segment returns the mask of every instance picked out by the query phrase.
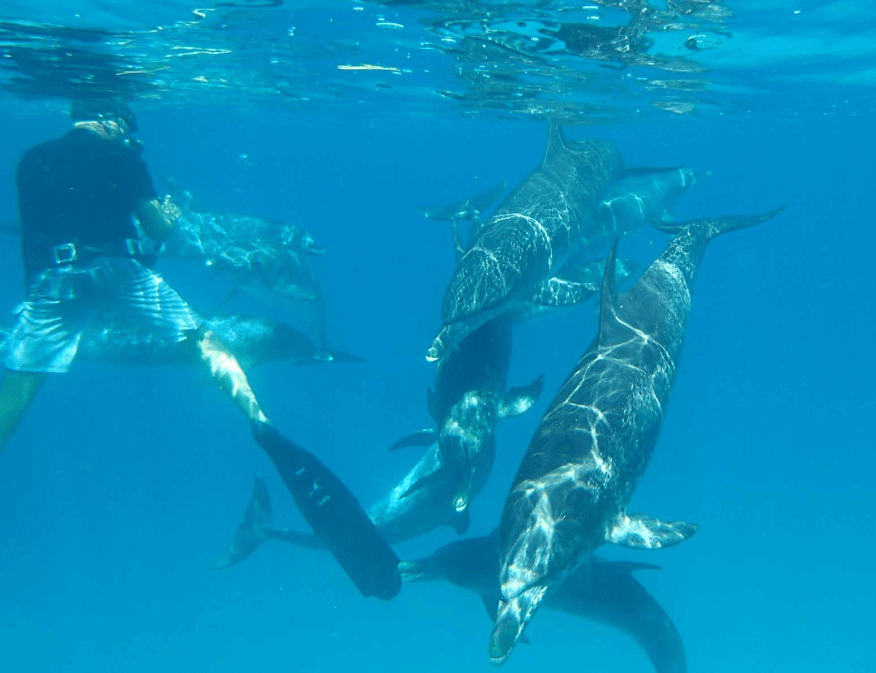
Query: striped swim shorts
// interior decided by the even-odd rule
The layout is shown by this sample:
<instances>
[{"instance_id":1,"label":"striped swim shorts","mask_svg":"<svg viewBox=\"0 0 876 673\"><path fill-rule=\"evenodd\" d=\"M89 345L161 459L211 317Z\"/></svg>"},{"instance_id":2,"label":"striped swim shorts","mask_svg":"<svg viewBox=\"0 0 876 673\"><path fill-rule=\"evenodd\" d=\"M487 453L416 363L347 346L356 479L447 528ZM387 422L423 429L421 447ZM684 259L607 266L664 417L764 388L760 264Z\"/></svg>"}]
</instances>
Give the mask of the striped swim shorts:
<instances>
[{"instance_id":1,"label":"striped swim shorts","mask_svg":"<svg viewBox=\"0 0 876 673\"><path fill-rule=\"evenodd\" d=\"M161 276L134 259L101 257L82 264L54 267L28 277L26 300L16 309L17 322L9 338L6 365L8 369L18 371L63 373L68 371L76 355L83 332L89 329L100 329L102 324L127 324L172 343L186 339L186 332L200 328L202 320Z\"/></svg>"}]
</instances>

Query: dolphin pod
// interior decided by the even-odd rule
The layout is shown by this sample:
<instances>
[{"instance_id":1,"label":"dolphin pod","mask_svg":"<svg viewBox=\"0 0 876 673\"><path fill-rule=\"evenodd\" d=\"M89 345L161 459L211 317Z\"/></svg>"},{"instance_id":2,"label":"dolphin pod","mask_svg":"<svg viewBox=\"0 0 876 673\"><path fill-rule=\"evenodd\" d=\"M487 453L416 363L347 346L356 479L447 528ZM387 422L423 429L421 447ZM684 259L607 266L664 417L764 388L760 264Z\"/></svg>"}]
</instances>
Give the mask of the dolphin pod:
<instances>
[{"instance_id":1,"label":"dolphin pod","mask_svg":"<svg viewBox=\"0 0 876 673\"><path fill-rule=\"evenodd\" d=\"M660 549L688 539L697 529L695 524L627 513L627 506L655 448L677 370L696 269L709 241L718 234L762 223L778 213L673 224L670 212L677 197L710 175L685 168L629 168L613 143L593 140L569 140L553 125L541 165L513 189L489 218L484 213L505 191L505 183L464 201L421 211L424 217L451 221L458 260L443 297L440 328L426 356L437 363L434 385L426 400L433 427L410 434L391 447L420 446L427 450L402 481L366 511L341 481L315 456L265 423L253 423L253 435L272 461L313 533L273 528L267 487L258 477L246 514L218 567L233 566L269 539L331 551L363 596L393 598L405 583L440 578L479 594L493 620L488 656L495 665L505 662L540 606L600 621L626 632L646 651L657 673L686 673L682 639L668 616L631 573L651 565L600 560L594 552L607 542L639 549ZM491 536L458 540L419 560L400 562L389 544L416 537L445 524L465 534L473 500L482 490L496 457L495 428L499 419L525 412L535 404L543 387L541 377L525 388L506 389L515 322L578 303L601 292L598 335L556 395L531 440L507 496L499 526ZM174 195L187 219L170 251L202 258L245 290L284 302L293 314L301 301L323 306L305 257L322 252L305 231L271 221L208 213L183 192ZM314 343L291 328L249 316L213 316L210 326L248 367L274 358L306 363L331 355L338 360L356 359L327 349L321 329ZM675 238L624 294L617 291L616 283L635 272L635 263L617 258L617 238L650 223ZM148 347L142 361L181 363L163 344L147 344L117 328L92 341L95 358L131 359L126 340ZM615 243L606 262L592 260L613 239ZM457 225L469 219L468 244L463 242Z\"/></svg>"},{"instance_id":2,"label":"dolphin pod","mask_svg":"<svg viewBox=\"0 0 876 673\"><path fill-rule=\"evenodd\" d=\"M684 522L665 522L643 514L629 515L625 508L651 457L665 414L680 355L696 270L707 244L715 235L761 223L779 213L774 211L761 216L702 220L683 225L664 225L676 235L665 250L626 294L617 294L613 270L617 246L616 242L606 265L598 335L560 389L538 427L518 471L505 504L500 525L499 577L502 593L490 642L490 658L495 664L504 662L542 602L588 559L595 549L606 542L642 549L658 549L676 544L693 535L697 526Z\"/></svg>"}]
</instances>

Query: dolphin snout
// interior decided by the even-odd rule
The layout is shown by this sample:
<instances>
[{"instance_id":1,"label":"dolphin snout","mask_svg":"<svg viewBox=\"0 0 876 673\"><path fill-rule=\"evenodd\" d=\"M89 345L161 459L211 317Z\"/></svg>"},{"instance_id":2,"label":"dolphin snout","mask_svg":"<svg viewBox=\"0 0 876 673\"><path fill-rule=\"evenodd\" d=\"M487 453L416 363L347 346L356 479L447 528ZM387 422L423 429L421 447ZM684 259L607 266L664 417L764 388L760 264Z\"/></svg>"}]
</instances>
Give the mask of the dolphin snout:
<instances>
[{"instance_id":1,"label":"dolphin snout","mask_svg":"<svg viewBox=\"0 0 876 673\"><path fill-rule=\"evenodd\" d=\"M494 626L489 645L489 655L492 664L500 665L506 661L531 618L540 604L546 592L546 587L533 586L511 599L504 598L500 601Z\"/></svg>"}]
</instances>

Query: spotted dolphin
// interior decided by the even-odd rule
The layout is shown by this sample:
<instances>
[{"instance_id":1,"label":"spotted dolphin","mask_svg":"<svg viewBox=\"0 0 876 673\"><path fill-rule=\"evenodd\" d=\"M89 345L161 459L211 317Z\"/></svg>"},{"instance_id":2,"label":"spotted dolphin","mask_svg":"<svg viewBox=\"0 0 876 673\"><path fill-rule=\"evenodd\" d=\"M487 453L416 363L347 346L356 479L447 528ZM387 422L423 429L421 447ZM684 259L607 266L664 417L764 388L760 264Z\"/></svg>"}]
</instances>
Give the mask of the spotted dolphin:
<instances>
[{"instance_id":1,"label":"spotted dolphin","mask_svg":"<svg viewBox=\"0 0 876 673\"><path fill-rule=\"evenodd\" d=\"M658 568L654 565L626 562L609 562L593 556L567 578L562 589L546 598L544 607L582 617L616 628L632 637L646 651L656 673L685 673L687 669L684 646L678 630L661 606L631 574L637 570ZM489 615L494 619L500 592L496 569L498 561L498 530L491 535L454 541L442 547L428 557L413 561L402 561L399 566L404 583L443 579L480 595Z\"/></svg>"},{"instance_id":2,"label":"spotted dolphin","mask_svg":"<svg viewBox=\"0 0 876 673\"><path fill-rule=\"evenodd\" d=\"M324 253L311 234L302 228L279 220L208 210L174 180L168 179L170 202L180 210L177 224L162 245L161 254L195 262L210 270L215 275L226 279L238 290L282 311L303 327L321 346L325 346L325 311L323 290L307 259Z\"/></svg>"},{"instance_id":3,"label":"spotted dolphin","mask_svg":"<svg viewBox=\"0 0 876 673\"><path fill-rule=\"evenodd\" d=\"M544 599L555 590L605 541L640 549L655 549L674 545L693 535L697 526L684 522L667 523L642 514L627 515L627 504L652 455L660 431L682 347L695 273L707 244L715 235L761 223L779 212L775 211L760 216L706 220L660 228L677 233L666 249L625 294L616 294L614 269L617 242L608 259L603 287L598 335L560 389L538 427L519 468L505 504L500 525L500 571L501 595L488 652L493 663L503 663Z\"/></svg>"},{"instance_id":4,"label":"spotted dolphin","mask_svg":"<svg viewBox=\"0 0 876 673\"><path fill-rule=\"evenodd\" d=\"M459 346L438 363L434 390L428 390L428 410L437 427L433 432L422 431L396 443L392 448L437 440L445 469L450 471L456 484L447 504L460 513L466 512L471 496L479 491L491 469L495 458L495 429L497 420L524 413L536 402L543 385L543 376L538 376L528 387L506 390L508 370L510 366L512 342L512 324L509 316L499 316L481 326L463 339ZM430 487L427 481L419 480L418 487Z\"/></svg>"},{"instance_id":5,"label":"spotted dolphin","mask_svg":"<svg viewBox=\"0 0 876 673\"><path fill-rule=\"evenodd\" d=\"M687 189L696 184L700 183L712 174L707 171L698 171L685 167L680 167L651 175L626 177L611 186L598 205L588 228L588 241L591 246L598 246L609 242L619 235L625 235L655 220L671 221L671 210L674 203Z\"/></svg>"}]
</instances>

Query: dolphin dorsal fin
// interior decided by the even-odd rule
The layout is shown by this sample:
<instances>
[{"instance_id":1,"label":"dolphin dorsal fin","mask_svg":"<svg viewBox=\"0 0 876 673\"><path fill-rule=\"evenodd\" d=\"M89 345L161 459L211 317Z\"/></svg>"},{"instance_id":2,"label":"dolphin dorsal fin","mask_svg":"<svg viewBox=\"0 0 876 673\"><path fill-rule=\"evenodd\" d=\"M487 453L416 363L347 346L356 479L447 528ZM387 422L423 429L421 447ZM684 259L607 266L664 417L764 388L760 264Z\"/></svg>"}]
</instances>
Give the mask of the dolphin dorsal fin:
<instances>
[{"instance_id":1,"label":"dolphin dorsal fin","mask_svg":"<svg viewBox=\"0 0 876 673\"><path fill-rule=\"evenodd\" d=\"M555 122L549 122L548 141L544 156L543 162L547 162L552 155L554 153L565 150L565 138L561 127Z\"/></svg>"},{"instance_id":2,"label":"dolphin dorsal fin","mask_svg":"<svg viewBox=\"0 0 876 673\"><path fill-rule=\"evenodd\" d=\"M607 331L615 316L616 296L616 256L619 239L616 239L612 247L605 265L602 289L600 309L599 332L597 343L601 344L607 335Z\"/></svg>"}]
</instances>

